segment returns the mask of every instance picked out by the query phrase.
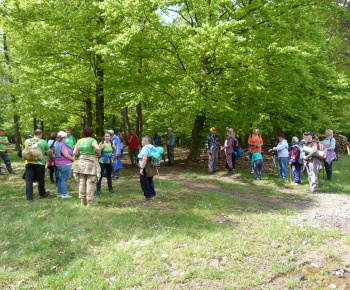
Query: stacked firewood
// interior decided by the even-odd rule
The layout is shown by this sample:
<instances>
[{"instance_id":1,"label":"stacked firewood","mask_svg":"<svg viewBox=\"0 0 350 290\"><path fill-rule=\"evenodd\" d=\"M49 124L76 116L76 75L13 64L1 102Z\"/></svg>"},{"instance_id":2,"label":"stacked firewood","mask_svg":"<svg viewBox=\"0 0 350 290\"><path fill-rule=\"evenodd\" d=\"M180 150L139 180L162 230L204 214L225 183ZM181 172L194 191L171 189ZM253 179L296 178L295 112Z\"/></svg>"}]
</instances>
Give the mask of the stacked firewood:
<instances>
[{"instance_id":1,"label":"stacked firewood","mask_svg":"<svg viewBox=\"0 0 350 290\"><path fill-rule=\"evenodd\" d=\"M350 142L348 142L347 137L342 135L336 134L333 135L333 136L340 144L340 148L339 153L345 154L349 154L350 146Z\"/></svg>"}]
</instances>

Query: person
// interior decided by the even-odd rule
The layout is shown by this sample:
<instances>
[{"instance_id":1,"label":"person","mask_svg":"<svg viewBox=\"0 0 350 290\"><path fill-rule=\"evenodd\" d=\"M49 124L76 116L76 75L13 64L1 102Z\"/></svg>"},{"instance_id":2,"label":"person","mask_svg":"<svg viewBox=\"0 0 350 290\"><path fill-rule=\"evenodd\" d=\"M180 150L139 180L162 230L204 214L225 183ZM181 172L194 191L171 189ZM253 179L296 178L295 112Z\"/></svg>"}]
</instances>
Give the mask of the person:
<instances>
[{"instance_id":1,"label":"person","mask_svg":"<svg viewBox=\"0 0 350 290\"><path fill-rule=\"evenodd\" d=\"M43 155L43 159L36 161L25 161L26 189L26 197L29 202L33 202L33 188L34 178L38 183L39 198L45 198L49 196L50 192L45 190L45 163L46 165L45 155L48 155L50 151L47 141L42 139L43 133L39 128L34 131L34 137L26 140L23 145L23 150L27 147L29 143L37 141L40 149Z\"/></svg>"},{"instance_id":2,"label":"person","mask_svg":"<svg viewBox=\"0 0 350 290\"><path fill-rule=\"evenodd\" d=\"M7 170L10 174L14 174L14 172L11 166L11 164L7 151L7 147L9 146L9 142L7 137L3 134L5 134L5 131L2 129L0 129L0 161L3 160L5 164ZM1 166L0 169L0 175L4 175L1 172Z\"/></svg>"},{"instance_id":3,"label":"person","mask_svg":"<svg viewBox=\"0 0 350 290\"><path fill-rule=\"evenodd\" d=\"M79 181L79 197L81 200L81 204L82 206L86 205L90 206L99 204L94 201L94 192L96 187L96 183L100 178L101 174L101 170L97 158L100 156L101 150L97 142L93 137L93 129L90 127L85 127L83 130L83 138L78 141L73 153L75 156L79 156L78 162L75 166L73 172L74 178Z\"/></svg>"},{"instance_id":4,"label":"person","mask_svg":"<svg viewBox=\"0 0 350 290\"><path fill-rule=\"evenodd\" d=\"M124 145L124 139L123 132L120 130L118 130L118 136L120 140L120 150L121 152L119 157L121 158L123 157Z\"/></svg>"},{"instance_id":5,"label":"person","mask_svg":"<svg viewBox=\"0 0 350 290\"><path fill-rule=\"evenodd\" d=\"M167 166L174 166L174 153L175 139L175 135L171 128L169 127L168 129L167 144L168 162Z\"/></svg>"},{"instance_id":6,"label":"person","mask_svg":"<svg viewBox=\"0 0 350 290\"><path fill-rule=\"evenodd\" d=\"M161 135L159 135L156 131L152 139L152 141L153 145L157 147L158 146L162 146L162 145L164 142Z\"/></svg>"},{"instance_id":7,"label":"person","mask_svg":"<svg viewBox=\"0 0 350 290\"><path fill-rule=\"evenodd\" d=\"M252 166L254 170L253 175L253 180L257 180L257 177L260 181L261 180L263 167L263 158L261 153L260 153L255 149L251 158L251 166Z\"/></svg>"},{"instance_id":8,"label":"person","mask_svg":"<svg viewBox=\"0 0 350 290\"><path fill-rule=\"evenodd\" d=\"M221 146L221 142L219 136L216 135L216 129L217 128L213 127L210 129L211 133L211 134L207 136L205 143L205 147L208 155L209 155L208 168L209 173L213 173L216 171L218 155L219 153L219 149Z\"/></svg>"},{"instance_id":9,"label":"person","mask_svg":"<svg viewBox=\"0 0 350 290\"><path fill-rule=\"evenodd\" d=\"M139 154L138 155L139 160L140 176L140 181L141 189L143 190L144 194L143 200L148 201L152 199L154 197L156 197L156 193L154 187L153 177L156 173L156 168L152 167L151 166L151 159L150 155L152 151L155 147L151 144L151 139L147 136L146 136L142 138L142 146L143 146Z\"/></svg>"},{"instance_id":10,"label":"person","mask_svg":"<svg viewBox=\"0 0 350 290\"><path fill-rule=\"evenodd\" d=\"M317 141L314 137L314 133L310 131L305 133L306 137L306 143L304 146L304 148L308 147L312 149L308 155L307 154L303 149L303 158L306 162L305 164L308 176L309 186L310 184L310 189L307 190L308 193L317 193L318 189L318 175L317 177L318 172L322 167L320 161L318 157L316 157L317 151Z\"/></svg>"},{"instance_id":11,"label":"person","mask_svg":"<svg viewBox=\"0 0 350 290\"><path fill-rule=\"evenodd\" d=\"M57 177L58 172L56 167L55 166L55 161L48 160L47 163L47 168L49 169L50 183L53 184L55 183L55 181L53 177L54 172L56 171L56 182L57 180L58 182ZM56 138L57 138L57 134L56 132L52 132L50 135L50 140L48 141L48 145L50 149L52 149L57 141Z\"/></svg>"},{"instance_id":12,"label":"person","mask_svg":"<svg viewBox=\"0 0 350 290\"><path fill-rule=\"evenodd\" d=\"M232 128L226 128L226 133L228 137L225 141L224 146L221 147L221 150L225 150L225 152L227 164L229 168L227 174L233 174L234 167L235 167L233 163L235 163L236 156L232 153L234 153L234 143L239 141L235 138L235 135Z\"/></svg>"},{"instance_id":13,"label":"person","mask_svg":"<svg viewBox=\"0 0 350 290\"><path fill-rule=\"evenodd\" d=\"M299 144L299 140L297 137L293 137L292 140L292 145L289 150L289 161L290 169L292 173L294 181L290 184L293 186L298 186L302 183L301 182L300 176L302 167L302 160L301 151L301 147Z\"/></svg>"},{"instance_id":14,"label":"person","mask_svg":"<svg viewBox=\"0 0 350 290\"><path fill-rule=\"evenodd\" d=\"M120 140L119 136L114 134L114 131L110 129L110 130L105 131L108 132L110 135L110 142L115 146L116 150L115 149L113 153L112 164L112 169L113 169L111 174L112 178L117 179L119 179L119 171L114 171L114 168L113 163L116 159L120 158L121 154L121 147ZM104 171L105 170L101 171L103 173Z\"/></svg>"},{"instance_id":15,"label":"person","mask_svg":"<svg viewBox=\"0 0 350 290\"><path fill-rule=\"evenodd\" d=\"M55 150L54 149L56 159L55 162L56 169L58 172L57 185L58 191L57 198L71 198L67 191L67 186L66 181L70 178L72 167L72 163L74 162L74 158L72 154L72 149L65 143L67 135L67 133L61 130L57 135L57 141L54 146Z\"/></svg>"},{"instance_id":16,"label":"person","mask_svg":"<svg viewBox=\"0 0 350 290\"><path fill-rule=\"evenodd\" d=\"M101 155L99 159L99 164L102 172L106 170L107 176L107 180L109 192L113 193L115 192L113 189L112 183L112 179L113 163L112 158L116 151L116 147L115 145L111 140L111 135L110 131L106 131L105 134L104 138L104 142L101 142L99 145L101 149ZM97 188L97 192L100 196L101 192L101 187L102 173L101 175L101 176L97 183L96 188Z\"/></svg>"},{"instance_id":17,"label":"person","mask_svg":"<svg viewBox=\"0 0 350 290\"><path fill-rule=\"evenodd\" d=\"M129 144L128 148L131 164L133 166L138 166L136 165L137 159L137 157L139 153L138 141L138 137L135 135L135 131L133 130L131 130L130 134L127 139L128 144Z\"/></svg>"},{"instance_id":18,"label":"person","mask_svg":"<svg viewBox=\"0 0 350 290\"><path fill-rule=\"evenodd\" d=\"M285 135L283 134L279 134L278 137L279 142L276 147L273 147L273 149L270 149L269 152L273 151L277 151L278 157L278 164L280 172L280 177L283 179L287 179L288 161L289 153L288 148L289 146L287 140L285 140Z\"/></svg>"},{"instance_id":19,"label":"person","mask_svg":"<svg viewBox=\"0 0 350 290\"><path fill-rule=\"evenodd\" d=\"M65 144L73 151L74 149L75 144L76 146L76 139L72 136L71 135L71 131L70 129L66 129L65 131L67 135L66 138Z\"/></svg>"},{"instance_id":20,"label":"person","mask_svg":"<svg viewBox=\"0 0 350 290\"><path fill-rule=\"evenodd\" d=\"M324 160L324 164L326 172L327 177L326 181L332 181L332 165L333 161L336 157L336 154L334 150L336 145L336 141L334 137L333 136L333 130L329 129L328 128L325 132L326 139L325 139L321 142L320 143L324 145L327 149L327 156Z\"/></svg>"},{"instance_id":21,"label":"person","mask_svg":"<svg viewBox=\"0 0 350 290\"><path fill-rule=\"evenodd\" d=\"M259 134L259 130L260 129L256 128L253 130L253 134L250 135L248 139L248 144L249 148L248 155L248 160L251 160L252 155L255 149L256 150L260 153L261 153L261 148L263 145L263 140L261 136ZM253 168L251 168L251 173L253 173Z\"/></svg>"}]
</instances>

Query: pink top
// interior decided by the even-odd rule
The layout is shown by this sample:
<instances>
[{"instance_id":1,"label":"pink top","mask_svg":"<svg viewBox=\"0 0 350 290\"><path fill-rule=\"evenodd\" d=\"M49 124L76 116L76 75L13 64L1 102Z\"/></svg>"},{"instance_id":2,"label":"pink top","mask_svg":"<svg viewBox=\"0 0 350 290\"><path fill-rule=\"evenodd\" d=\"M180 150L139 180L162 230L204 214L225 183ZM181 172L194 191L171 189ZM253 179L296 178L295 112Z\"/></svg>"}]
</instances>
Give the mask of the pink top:
<instances>
[{"instance_id":1,"label":"pink top","mask_svg":"<svg viewBox=\"0 0 350 290\"><path fill-rule=\"evenodd\" d=\"M63 165L71 164L72 162L72 161L64 157L62 153L61 156L62 157L56 158L55 163L56 166ZM68 154L71 155L72 155L72 151L67 145L63 144L61 148L61 152L67 149L68 150Z\"/></svg>"}]
</instances>

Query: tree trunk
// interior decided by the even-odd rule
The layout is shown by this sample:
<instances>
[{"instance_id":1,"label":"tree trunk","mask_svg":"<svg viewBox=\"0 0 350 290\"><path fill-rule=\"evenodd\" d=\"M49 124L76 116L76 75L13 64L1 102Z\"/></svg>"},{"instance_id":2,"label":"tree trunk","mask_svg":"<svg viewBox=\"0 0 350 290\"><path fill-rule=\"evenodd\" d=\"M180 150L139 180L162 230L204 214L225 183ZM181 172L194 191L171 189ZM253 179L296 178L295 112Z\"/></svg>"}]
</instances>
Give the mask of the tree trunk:
<instances>
[{"instance_id":1,"label":"tree trunk","mask_svg":"<svg viewBox=\"0 0 350 290\"><path fill-rule=\"evenodd\" d=\"M38 129L37 128L37 120L34 116L33 121L33 122L34 130Z\"/></svg>"},{"instance_id":2,"label":"tree trunk","mask_svg":"<svg viewBox=\"0 0 350 290\"><path fill-rule=\"evenodd\" d=\"M189 160L194 160L199 158L200 156L200 150L199 150L201 143L201 135L203 131L204 125L206 119L206 115L203 111L202 114L196 116L193 130L192 131L192 140L189 154L187 158Z\"/></svg>"},{"instance_id":3,"label":"tree trunk","mask_svg":"<svg viewBox=\"0 0 350 290\"><path fill-rule=\"evenodd\" d=\"M84 124L84 128L85 126L89 127L92 127L92 103L91 99L86 99L85 102L85 106L86 118Z\"/></svg>"},{"instance_id":4,"label":"tree trunk","mask_svg":"<svg viewBox=\"0 0 350 290\"><path fill-rule=\"evenodd\" d=\"M138 136L139 144L140 146L141 144L143 128L142 111L142 105L140 101L137 105L136 110L136 135Z\"/></svg>"},{"instance_id":5,"label":"tree trunk","mask_svg":"<svg viewBox=\"0 0 350 290\"><path fill-rule=\"evenodd\" d=\"M103 60L101 55L96 55L97 63L95 70L96 84L96 91L95 95L96 99L96 119L97 127L96 134L97 136L102 138L104 134L104 90L103 86L104 76L104 71L102 67L101 68L101 64L103 64Z\"/></svg>"},{"instance_id":6,"label":"tree trunk","mask_svg":"<svg viewBox=\"0 0 350 290\"><path fill-rule=\"evenodd\" d=\"M129 136L130 134L130 125L128 115L128 107L125 107L123 110L123 116L124 132L125 136Z\"/></svg>"},{"instance_id":7,"label":"tree trunk","mask_svg":"<svg viewBox=\"0 0 350 290\"><path fill-rule=\"evenodd\" d=\"M45 121L41 120L41 128L40 128L43 133L44 131L44 122Z\"/></svg>"},{"instance_id":8,"label":"tree trunk","mask_svg":"<svg viewBox=\"0 0 350 290\"><path fill-rule=\"evenodd\" d=\"M13 117L14 121L14 128L15 146L15 150L20 150L21 140L19 128L19 117L16 113ZM10 58L8 53L7 40L5 32L3 35L3 47L4 51L5 61L7 64L9 71L10 72L11 71ZM14 106L15 109L16 107L16 99L14 95L11 95L12 102ZM13 83L13 79L11 75L9 72L9 82L12 83Z\"/></svg>"}]
</instances>

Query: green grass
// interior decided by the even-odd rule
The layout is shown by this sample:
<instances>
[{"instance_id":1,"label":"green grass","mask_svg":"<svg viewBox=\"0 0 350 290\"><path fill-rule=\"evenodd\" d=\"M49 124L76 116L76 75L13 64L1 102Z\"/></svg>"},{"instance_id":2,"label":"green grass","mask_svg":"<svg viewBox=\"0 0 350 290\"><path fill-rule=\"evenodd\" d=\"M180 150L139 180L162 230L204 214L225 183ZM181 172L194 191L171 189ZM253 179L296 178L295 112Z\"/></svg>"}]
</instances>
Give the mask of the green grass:
<instances>
[{"instance_id":1,"label":"green grass","mask_svg":"<svg viewBox=\"0 0 350 290\"><path fill-rule=\"evenodd\" d=\"M232 183L202 174L186 173L179 174L189 180L204 182L220 187L222 193L211 190L194 190L177 181L161 180L165 195L161 195L156 179L157 198L147 203L141 201L142 194L137 175L127 170L122 171L120 181L114 181L115 194L107 193L105 179L102 184L103 195L99 206L91 208L80 207L77 185L73 179L69 180L69 192L74 198L67 200L59 200L53 197L28 203L25 199L25 185L19 174L24 165L22 161L11 153L11 160L18 174L14 176L6 175L0 177L0 212L1 216L0 233L0 288L66 288L101 289L111 287L115 289L141 287L146 289L157 288L186 288L197 287L208 288L215 287L232 289L253 287L259 288L277 275L289 276L298 270L298 266L291 252L304 253L318 249L322 245L330 243L324 254L334 261L338 255L331 247L332 241L341 235L338 231L307 227L300 228L288 222L297 213L293 209L283 206L272 206L263 202L238 199L229 192L259 195L264 198L278 197L284 200L305 198L302 193L284 193L284 188L291 188L274 177L267 177L257 187L252 183L250 174L243 171L240 175L241 183ZM348 186L343 181L348 180L350 159L344 157L342 161L335 164L335 177L341 181L330 184L321 183L319 187L326 186L329 192L346 193ZM299 283L288 279L282 288L293 288ZM47 189L54 191L56 187L49 185L47 176ZM345 245L349 245L349 237L345 236ZM38 196L36 188L33 193Z\"/></svg>"}]
</instances>

